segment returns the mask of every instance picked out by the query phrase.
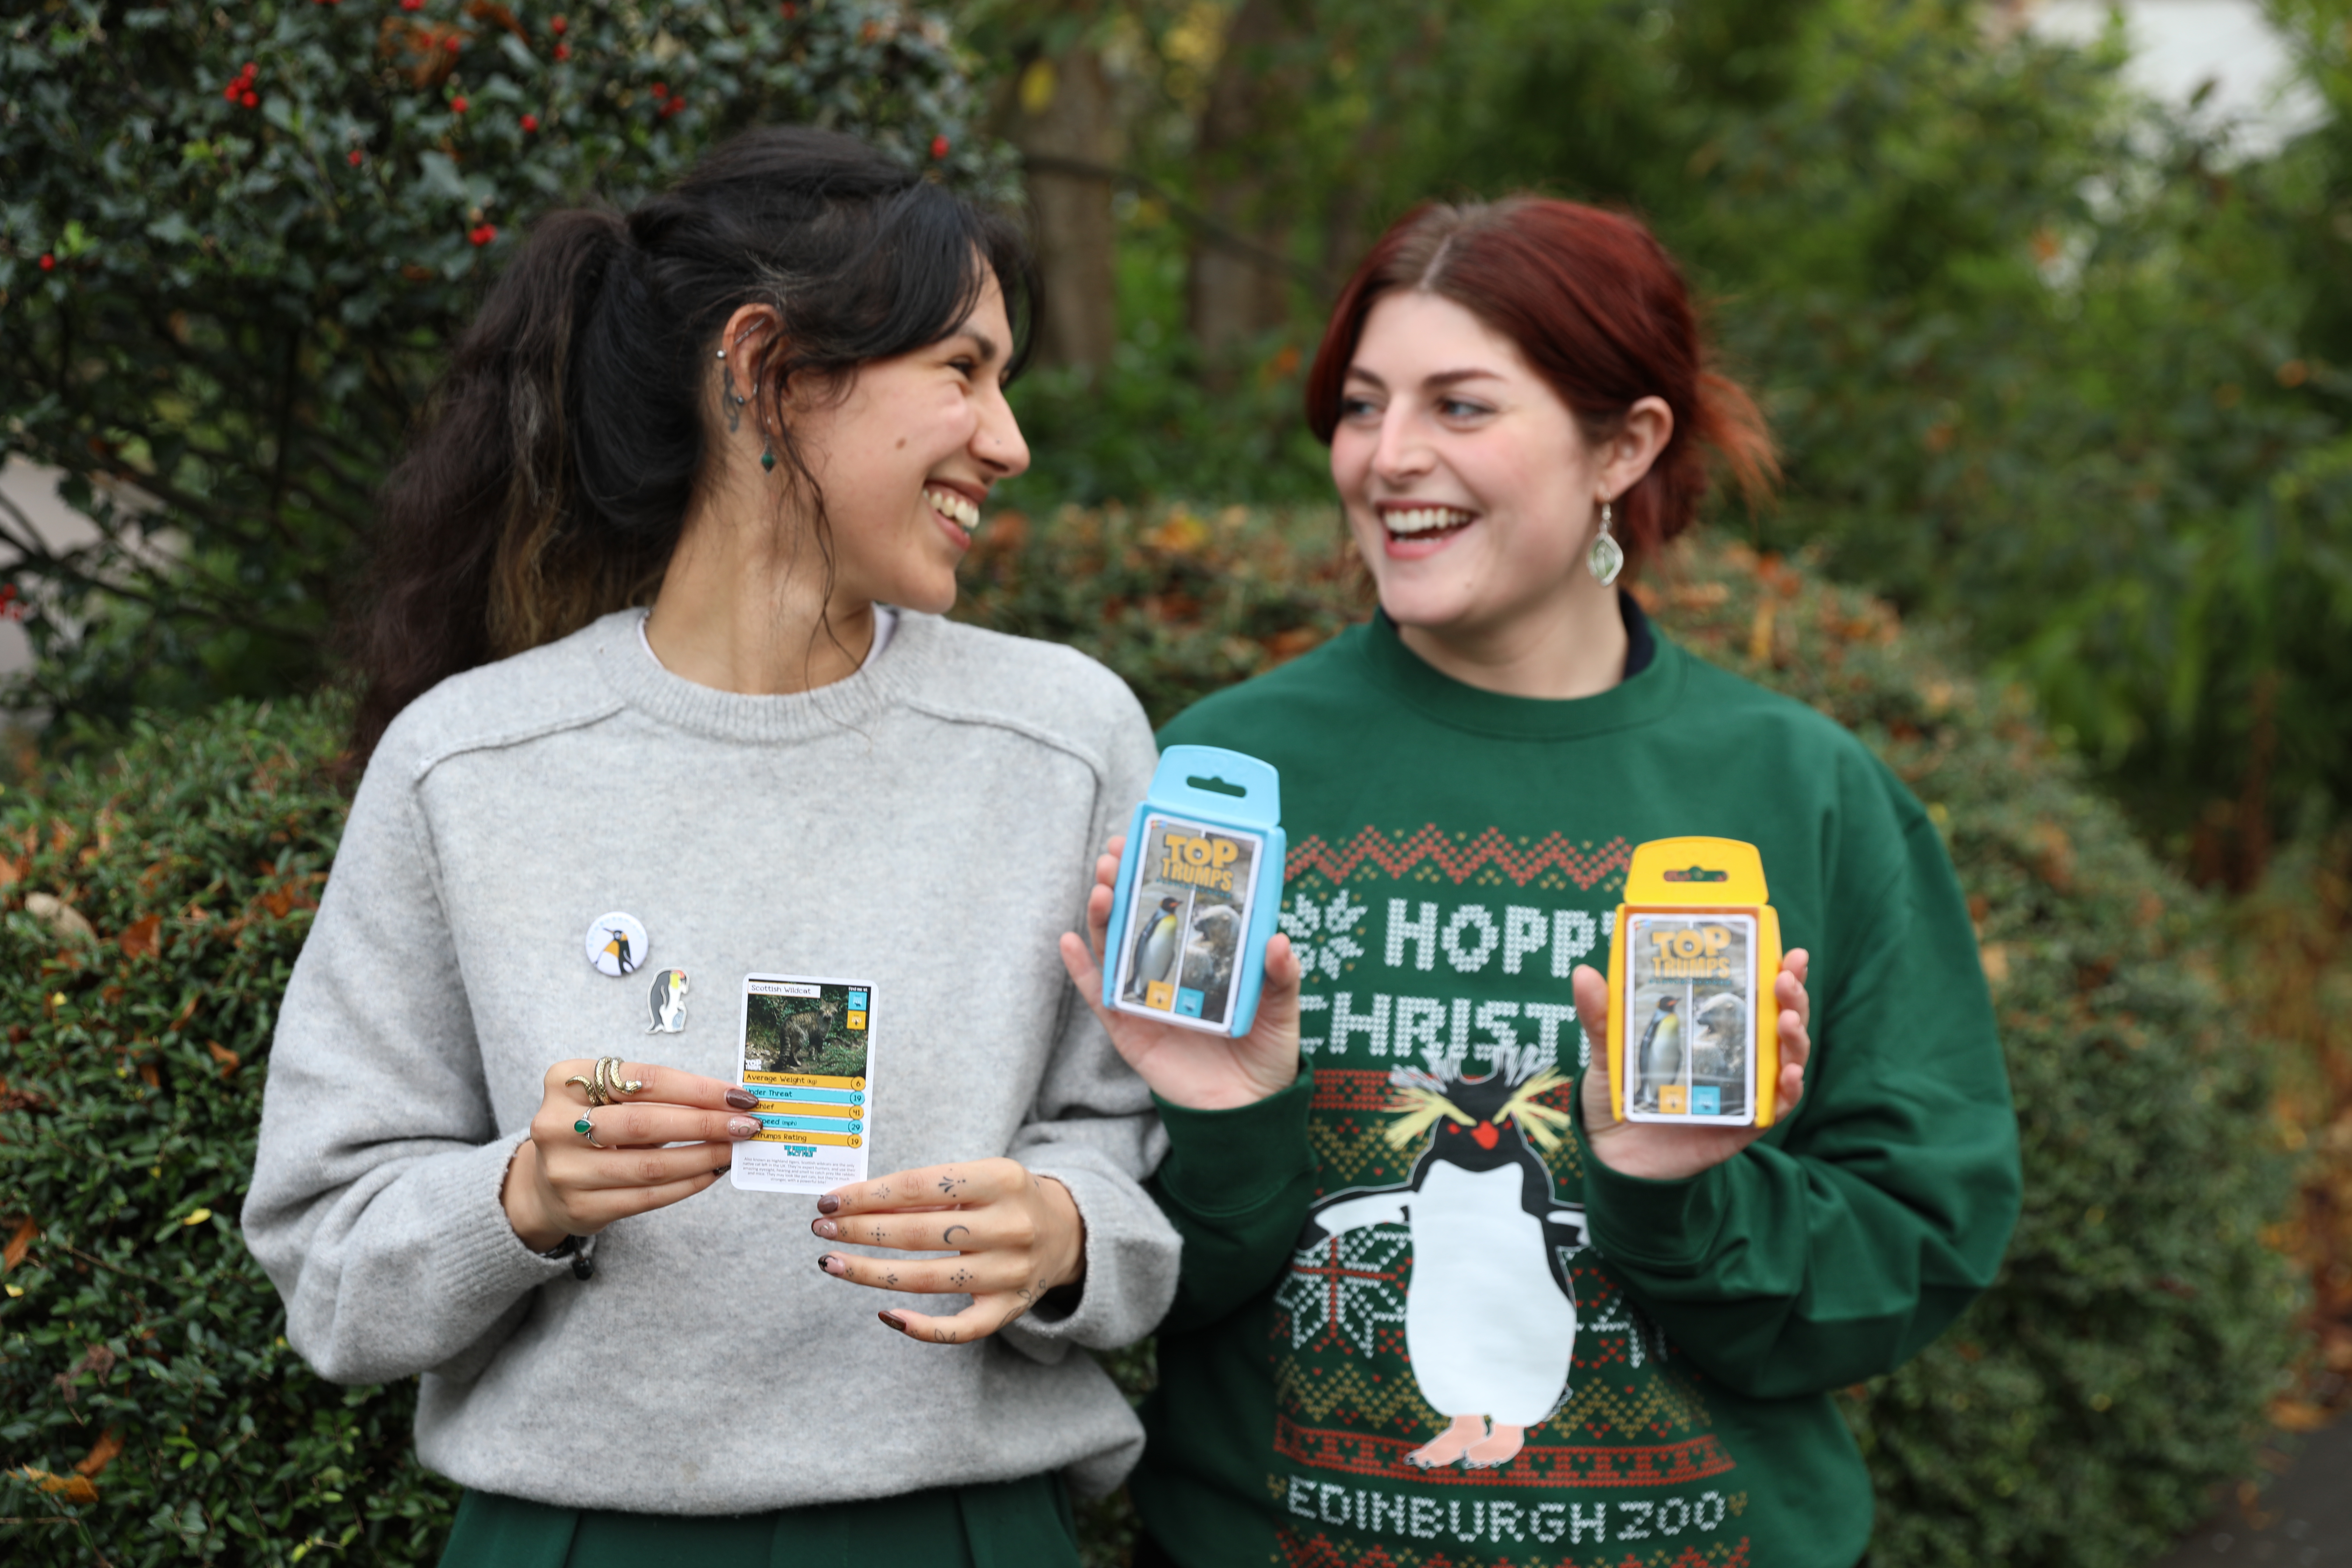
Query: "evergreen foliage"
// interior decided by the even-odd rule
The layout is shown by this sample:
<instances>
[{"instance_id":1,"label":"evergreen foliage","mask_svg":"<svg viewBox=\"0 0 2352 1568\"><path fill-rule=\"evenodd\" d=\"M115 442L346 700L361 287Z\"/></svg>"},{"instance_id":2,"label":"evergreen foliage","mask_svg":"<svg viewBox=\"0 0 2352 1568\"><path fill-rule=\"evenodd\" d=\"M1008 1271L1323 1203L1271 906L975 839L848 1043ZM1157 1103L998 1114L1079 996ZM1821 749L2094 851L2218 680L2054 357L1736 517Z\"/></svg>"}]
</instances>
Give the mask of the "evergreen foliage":
<instances>
[{"instance_id":1,"label":"evergreen foliage","mask_svg":"<svg viewBox=\"0 0 2352 1568\"><path fill-rule=\"evenodd\" d=\"M2116 1568L2142 1560L2205 1510L2213 1486L2246 1473L2265 1401L2284 1387L2297 1296L2287 1264L2261 1244L2287 1192L2254 1041L2229 1022L2209 971L2213 903L2156 866L2010 692L1961 674L1949 649L1853 591L1718 538L1700 540L1645 594L1668 632L1723 665L1813 703L1855 729L1912 784L1948 837L1979 928L2025 1132L2026 1211L2000 1284L1912 1366L1845 1398L1882 1497L1874 1561L1906 1568L1990 1563ZM236 1235L276 1005L335 841L342 803L327 781L345 715L329 700L142 725L118 761L68 765L0 800L0 1236L10 1237L0 1340L0 1515L64 1521L0 1526L0 1555L24 1562L294 1561L298 1551L372 1562L432 1562L452 1493L415 1465L408 1441L413 1384L347 1391L318 1382L281 1344L283 1310ZM986 625L1073 641L1134 683L1156 717L1318 643L1365 605L1328 516L1233 510L1066 513L1045 527L1005 514L985 525L963 614ZM1093 1560L1112 1564L1131 1525L1116 1504L1088 1513ZM36 893L63 899L95 931L68 936L30 910ZM1150 1374L1142 1351L1114 1359L1131 1389Z\"/></svg>"},{"instance_id":2,"label":"evergreen foliage","mask_svg":"<svg viewBox=\"0 0 2352 1568\"><path fill-rule=\"evenodd\" d=\"M520 10L488 0L264 0L226 8L189 0L146 5L59 0L0 24L0 447L68 471L65 498L97 521L104 536L86 550L46 549L25 520L0 510L0 533L42 663L28 696L80 716L118 717L131 704L198 705L226 692L265 697L316 684L336 595L370 526L373 498L491 269L541 210L593 200L624 207L744 125L799 121L851 130L936 174L1002 195L1008 168L971 130L972 94L942 23L892 0L757 5L698 0Z\"/></svg>"}]
</instances>

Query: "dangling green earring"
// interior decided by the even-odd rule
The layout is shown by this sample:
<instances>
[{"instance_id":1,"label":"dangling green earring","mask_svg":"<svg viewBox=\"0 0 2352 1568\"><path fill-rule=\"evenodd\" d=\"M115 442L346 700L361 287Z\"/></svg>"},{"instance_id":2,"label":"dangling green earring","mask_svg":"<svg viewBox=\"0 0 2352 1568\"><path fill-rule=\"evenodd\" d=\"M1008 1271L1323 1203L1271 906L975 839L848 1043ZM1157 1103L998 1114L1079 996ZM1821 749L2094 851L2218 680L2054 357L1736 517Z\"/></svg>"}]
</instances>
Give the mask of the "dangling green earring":
<instances>
[{"instance_id":1,"label":"dangling green earring","mask_svg":"<svg viewBox=\"0 0 2352 1568\"><path fill-rule=\"evenodd\" d=\"M775 459L772 448L763 448L761 461L763 470L772 471L775 465Z\"/></svg>"}]
</instances>

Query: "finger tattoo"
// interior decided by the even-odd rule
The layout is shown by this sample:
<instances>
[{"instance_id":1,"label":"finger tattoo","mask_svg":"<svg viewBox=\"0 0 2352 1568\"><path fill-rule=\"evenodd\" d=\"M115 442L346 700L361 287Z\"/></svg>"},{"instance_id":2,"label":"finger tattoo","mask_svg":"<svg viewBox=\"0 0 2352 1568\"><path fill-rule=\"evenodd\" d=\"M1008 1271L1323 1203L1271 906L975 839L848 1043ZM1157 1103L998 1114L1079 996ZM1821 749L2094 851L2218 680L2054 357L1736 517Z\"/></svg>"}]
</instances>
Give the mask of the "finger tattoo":
<instances>
[{"instance_id":1,"label":"finger tattoo","mask_svg":"<svg viewBox=\"0 0 2352 1568\"><path fill-rule=\"evenodd\" d=\"M961 1246L953 1238L959 1231L970 1236L970 1226L959 1224L948 1226L943 1233L942 1246L952 1247Z\"/></svg>"},{"instance_id":2,"label":"finger tattoo","mask_svg":"<svg viewBox=\"0 0 2352 1568\"><path fill-rule=\"evenodd\" d=\"M950 1277L950 1283L960 1287L969 1285L974 1277L967 1270L960 1269Z\"/></svg>"}]
</instances>

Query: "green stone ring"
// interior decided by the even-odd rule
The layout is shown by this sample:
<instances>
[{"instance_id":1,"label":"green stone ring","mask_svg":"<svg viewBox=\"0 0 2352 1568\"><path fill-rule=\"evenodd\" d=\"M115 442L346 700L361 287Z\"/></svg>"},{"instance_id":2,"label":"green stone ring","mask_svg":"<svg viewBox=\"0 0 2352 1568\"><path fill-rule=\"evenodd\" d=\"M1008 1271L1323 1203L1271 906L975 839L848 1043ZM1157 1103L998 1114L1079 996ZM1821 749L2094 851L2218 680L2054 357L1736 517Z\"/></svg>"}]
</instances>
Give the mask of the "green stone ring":
<instances>
[{"instance_id":1,"label":"green stone ring","mask_svg":"<svg viewBox=\"0 0 2352 1568\"><path fill-rule=\"evenodd\" d=\"M596 1142L593 1121L588 1114L583 1113L573 1122L573 1130L583 1137L592 1147L602 1149L608 1147Z\"/></svg>"}]
</instances>

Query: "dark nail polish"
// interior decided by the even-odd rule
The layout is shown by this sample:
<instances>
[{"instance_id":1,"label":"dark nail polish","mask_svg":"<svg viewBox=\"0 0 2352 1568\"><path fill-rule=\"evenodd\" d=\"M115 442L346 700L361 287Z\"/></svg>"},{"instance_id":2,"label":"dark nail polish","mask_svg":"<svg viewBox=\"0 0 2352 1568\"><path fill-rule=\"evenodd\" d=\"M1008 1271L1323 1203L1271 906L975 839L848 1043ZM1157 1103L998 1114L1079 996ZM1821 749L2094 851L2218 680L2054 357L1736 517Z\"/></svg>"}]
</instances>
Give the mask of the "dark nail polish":
<instances>
[{"instance_id":1,"label":"dark nail polish","mask_svg":"<svg viewBox=\"0 0 2352 1568\"><path fill-rule=\"evenodd\" d=\"M829 1219L819 1218L812 1222L812 1230L816 1236L827 1239L837 1239L839 1235L838 1226Z\"/></svg>"},{"instance_id":2,"label":"dark nail polish","mask_svg":"<svg viewBox=\"0 0 2352 1568\"><path fill-rule=\"evenodd\" d=\"M902 1333L907 1332L906 1322L895 1311L882 1310L877 1313L877 1317L883 1323Z\"/></svg>"},{"instance_id":3,"label":"dark nail polish","mask_svg":"<svg viewBox=\"0 0 2352 1568\"><path fill-rule=\"evenodd\" d=\"M723 1097L728 1107L740 1110L750 1110L755 1109L759 1102L757 1097L745 1089L738 1088L730 1088Z\"/></svg>"},{"instance_id":4,"label":"dark nail polish","mask_svg":"<svg viewBox=\"0 0 2352 1568\"><path fill-rule=\"evenodd\" d=\"M835 1255L827 1254L821 1257L817 1261L817 1265L822 1272L837 1277L844 1272L844 1267L840 1258Z\"/></svg>"},{"instance_id":5,"label":"dark nail polish","mask_svg":"<svg viewBox=\"0 0 2352 1568\"><path fill-rule=\"evenodd\" d=\"M828 1194L817 1198L817 1206L820 1214L829 1215L836 1212L840 1206L840 1201L837 1197Z\"/></svg>"}]
</instances>

